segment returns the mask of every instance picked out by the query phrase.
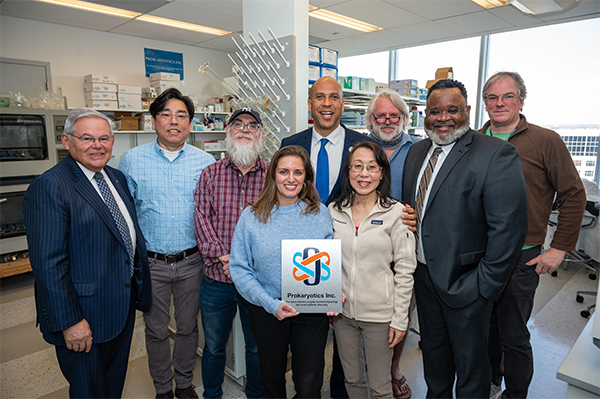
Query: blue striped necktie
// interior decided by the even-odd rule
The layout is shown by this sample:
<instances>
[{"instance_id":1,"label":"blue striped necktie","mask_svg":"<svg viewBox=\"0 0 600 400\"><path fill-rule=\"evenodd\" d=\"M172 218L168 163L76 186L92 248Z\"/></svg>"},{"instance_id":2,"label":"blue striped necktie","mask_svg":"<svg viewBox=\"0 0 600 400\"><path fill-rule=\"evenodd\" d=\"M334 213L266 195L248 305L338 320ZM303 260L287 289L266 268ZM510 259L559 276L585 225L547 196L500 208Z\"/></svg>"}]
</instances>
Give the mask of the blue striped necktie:
<instances>
[{"instance_id":1,"label":"blue striped necktie","mask_svg":"<svg viewBox=\"0 0 600 400\"><path fill-rule=\"evenodd\" d=\"M320 197L322 203L326 203L329 196L329 162L327 150L326 151L325 146L328 142L328 139L322 137L321 142L321 146L320 150L318 154L317 163L316 180L315 185Z\"/></svg>"},{"instance_id":2,"label":"blue striped necktie","mask_svg":"<svg viewBox=\"0 0 600 400\"><path fill-rule=\"evenodd\" d=\"M130 276L132 276L134 271L134 251L131 237L128 225L118 206L118 205L111 191L102 174L103 173L98 172L94 176L106 205L107 205L124 242L130 259Z\"/></svg>"}]
</instances>

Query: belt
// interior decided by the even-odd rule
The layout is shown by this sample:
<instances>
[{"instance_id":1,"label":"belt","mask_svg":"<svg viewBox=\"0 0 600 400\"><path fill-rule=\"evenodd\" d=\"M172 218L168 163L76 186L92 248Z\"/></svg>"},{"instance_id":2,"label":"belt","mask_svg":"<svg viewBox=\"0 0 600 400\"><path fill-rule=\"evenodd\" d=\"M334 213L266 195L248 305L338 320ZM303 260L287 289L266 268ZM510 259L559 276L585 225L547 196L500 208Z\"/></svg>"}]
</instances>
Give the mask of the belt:
<instances>
[{"instance_id":1,"label":"belt","mask_svg":"<svg viewBox=\"0 0 600 400\"><path fill-rule=\"evenodd\" d=\"M185 250L179 253L171 254L165 254L154 252L148 251L148 257L163 261L170 264L178 262L182 260L186 257L198 252L198 248L196 245L195 247Z\"/></svg>"}]
</instances>

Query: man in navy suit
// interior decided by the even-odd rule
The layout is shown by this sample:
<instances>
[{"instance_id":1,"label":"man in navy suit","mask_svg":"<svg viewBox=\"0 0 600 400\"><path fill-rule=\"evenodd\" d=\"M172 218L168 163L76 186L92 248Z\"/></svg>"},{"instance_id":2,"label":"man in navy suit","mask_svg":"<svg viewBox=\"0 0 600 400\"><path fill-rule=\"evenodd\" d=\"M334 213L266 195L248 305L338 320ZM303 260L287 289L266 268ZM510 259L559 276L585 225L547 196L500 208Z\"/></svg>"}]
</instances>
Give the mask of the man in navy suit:
<instances>
[{"instance_id":1,"label":"man in navy suit","mask_svg":"<svg viewBox=\"0 0 600 400\"><path fill-rule=\"evenodd\" d=\"M64 160L34 180L25 194L23 206L31 264L35 279L35 293L38 324L45 340L56 347L57 358L62 371L70 385L69 394L71 398L120 398L123 390L135 318L135 310L149 311L151 307L151 286L145 240L140 229L124 175L119 171L106 165L111 156L114 139L111 122L105 115L90 109L76 108L68 115L61 141L70 154Z\"/></svg>"},{"instance_id":2,"label":"man in navy suit","mask_svg":"<svg viewBox=\"0 0 600 400\"><path fill-rule=\"evenodd\" d=\"M309 128L288 138L283 139L281 147L292 145L300 145L308 151L315 174L317 186L322 202L327 205L336 198L341 190L341 183L342 169L352 146L364 141L378 142L371 138L356 131L348 129L340 123L344 107L343 92L340 84L333 77L322 77L315 82L311 88L308 101L308 105L314 121L313 128ZM334 344L333 367L331 378L331 397L336 398L348 398L345 388L343 372L334 337ZM326 160L326 165L322 162Z\"/></svg>"},{"instance_id":3,"label":"man in navy suit","mask_svg":"<svg viewBox=\"0 0 600 400\"><path fill-rule=\"evenodd\" d=\"M308 105L314 121L314 126L282 140L281 147L292 145L300 145L308 151L311 159L311 163L316 174L317 189L320 193L322 202L327 205L334 200L341 190L341 171L351 147L361 142L366 141L379 142L356 131L351 130L340 124L342 113L344 109L344 103L341 85L333 77L322 77L314 83L310 91ZM327 154L327 169L323 171L319 164L319 154ZM324 191L319 190L318 183L326 175ZM325 151L320 151L323 146Z\"/></svg>"},{"instance_id":4,"label":"man in navy suit","mask_svg":"<svg viewBox=\"0 0 600 400\"><path fill-rule=\"evenodd\" d=\"M507 281L520 252L527 230L527 194L518 153L515 147L501 140L480 134L470 129L466 90L460 81L440 80L428 90L425 127L428 138L414 144L407 154L403 179L403 200L414 206L417 213L417 266L414 286L418 313L425 380L428 387L427 398L452 398L455 381L456 398L488 398L490 391L491 368L487 355L487 347L492 305Z\"/></svg>"}]
</instances>

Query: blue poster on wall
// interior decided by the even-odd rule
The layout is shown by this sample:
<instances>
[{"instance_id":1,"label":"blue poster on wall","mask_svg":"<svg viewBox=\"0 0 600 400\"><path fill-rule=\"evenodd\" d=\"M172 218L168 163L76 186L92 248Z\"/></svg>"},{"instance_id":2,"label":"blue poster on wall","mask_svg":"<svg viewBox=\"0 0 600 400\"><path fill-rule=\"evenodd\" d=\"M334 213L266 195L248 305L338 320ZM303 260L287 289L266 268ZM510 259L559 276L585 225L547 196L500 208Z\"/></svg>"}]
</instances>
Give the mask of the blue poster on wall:
<instances>
[{"instance_id":1,"label":"blue poster on wall","mask_svg":"<svg viewBox=\"0 0 600 400\"><path fill-rule=\"evenodd\" d=\"M180 75L180 80L184 80L183 63L183 54L172 52L153 49L144 48L145 76L149 77L151 73L162 72L172 73Z\"/></svg>"}]
</instances>

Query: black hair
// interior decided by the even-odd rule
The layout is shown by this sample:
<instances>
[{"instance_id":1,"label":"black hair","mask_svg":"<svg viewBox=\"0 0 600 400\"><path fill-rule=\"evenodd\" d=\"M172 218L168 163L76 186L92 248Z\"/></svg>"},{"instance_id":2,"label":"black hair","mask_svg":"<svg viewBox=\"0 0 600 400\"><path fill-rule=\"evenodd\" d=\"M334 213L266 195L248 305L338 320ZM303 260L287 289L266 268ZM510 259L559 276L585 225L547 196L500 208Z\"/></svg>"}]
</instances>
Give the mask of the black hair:
<instances>
[{"instance_id":1,"label":"black hair","mask_svg":"<svg viewBox=\"0 0 600 400\"><path fill-rule=\"evenodd\" d=\"M354 190L351 185L349 176L353 155L358 148L366 148L374 152L376 163L381 167L382 178L376 189L378 196L379 204L384 208L388 208L398 201L390 196L391 182L391 170L389 162L384 150L377 144L369 141L365 141L354 146L348 155L342 171L342 186L340 195L335 201L335 208L341 211L343 207L348 207L352 205L354 194Z\"/></svg>"},{"instance_id":2,"label":"black hair","mask_svg":"<svg viewBox=\"0 0 600 400\"><path fill-rule=\"evenodd\" d=\"M191 120L194 115L194 106L193 102L190 97L184 95L176 88L168 88L159 95L150 106L149 110L153 118L156 118L156 114L162 111L170 99L174 99L182 101L185 105L188 111Z\"/></svg>"},{"instance_id":3,"label":"black hair","mask_svg":"<svg viewBox=\"0 0 600 400\"><path fill-rule=\"evenodd\" d=\"M450 79L443 79L438 81L430 87L427 93L427 99L429 99L431 93L435 90L458 88L465 100L467 105L467 92L465 86L460 82L456 80Z\"/></svg>"}]
</instances>

